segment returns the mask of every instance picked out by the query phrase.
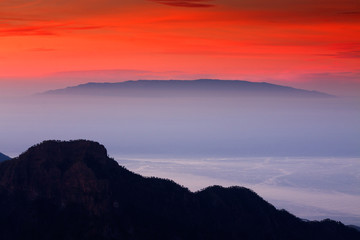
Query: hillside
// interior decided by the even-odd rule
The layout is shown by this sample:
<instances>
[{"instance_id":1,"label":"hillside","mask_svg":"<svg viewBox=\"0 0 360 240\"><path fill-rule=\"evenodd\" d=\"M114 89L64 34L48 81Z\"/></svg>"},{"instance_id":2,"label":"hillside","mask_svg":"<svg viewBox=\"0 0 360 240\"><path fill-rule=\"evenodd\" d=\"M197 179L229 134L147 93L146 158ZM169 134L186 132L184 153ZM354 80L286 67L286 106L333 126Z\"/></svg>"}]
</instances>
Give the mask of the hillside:
<instances>
[{"instance_id":1,"label":"hillside","mask_svg":"<svg viewBox=\"0 0 360 240\"><path fill-rule=\"evenodd\" d=\"M31 148L13 160L2 162L0 166L0 239L4 240L29 239L176 239L249 239L257 240L266 239L302 239L306 240L331 239L343 240L360 239L360 232L330 220L319 222L305 222L283 210L278 210L249 189L238 187L225 188L218 186L213 186L194 193L170 180L143 177L133 173L122 167L115 161L108 157L106 149L98 143L84 140L66 142L46 141Z\"/></svg>"},{"instance_id":2,"label":"hillside","mask_svg":"<svg viewBox=\"0 0 360 240\"><path fill-rule=\"evenodd\" d=\"M10 159L11 158L5 155L0 152L0 162L7 160L8 160Z\"/></svg>"}]
</instances>

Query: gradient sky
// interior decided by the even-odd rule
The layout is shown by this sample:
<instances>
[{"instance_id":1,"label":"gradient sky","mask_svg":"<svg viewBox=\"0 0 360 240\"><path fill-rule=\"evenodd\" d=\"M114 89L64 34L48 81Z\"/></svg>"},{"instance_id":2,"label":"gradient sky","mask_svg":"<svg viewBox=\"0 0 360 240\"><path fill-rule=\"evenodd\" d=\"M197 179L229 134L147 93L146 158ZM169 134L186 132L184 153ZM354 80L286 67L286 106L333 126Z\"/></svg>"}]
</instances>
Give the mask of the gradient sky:
<instances>
[{"instance_id":1,"label":"gradient sky","mask_svg":"<svg viewBox=\"0 0 360 240\"><path fill-rule=\"evenodd\" d=\"M243 79L255 81L267 81L323 90L336 89L347 84L346 91L360 85L360 0L354 0L220 0L75 0L71 1L59 0L0 0L0 80L3 86L36 79L39 84L47 84L51 81L63 82L71 76L96 75L108 80L143 79L156 78L163 79L168 78L189 79L205 77L228 79Z\"/></svg>"}]
</instances>

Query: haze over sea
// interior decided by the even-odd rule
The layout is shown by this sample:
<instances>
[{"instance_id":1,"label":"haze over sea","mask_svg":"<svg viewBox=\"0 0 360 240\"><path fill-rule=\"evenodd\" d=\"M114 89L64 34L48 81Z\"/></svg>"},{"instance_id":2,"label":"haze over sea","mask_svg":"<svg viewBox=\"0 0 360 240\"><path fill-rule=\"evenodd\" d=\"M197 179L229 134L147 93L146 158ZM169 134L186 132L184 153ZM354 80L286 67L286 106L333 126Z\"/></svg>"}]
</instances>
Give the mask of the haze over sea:
<instances>
[{"instance_id":1,"label":"haze over sea","mask_svg":"<svg viewBox=\"0 0 360 240\"><path fill-rule=\"evenodd\" d=\"M278 208L284 208L302 218L311 219L331 218L349 224L360 225L360 107L359 100L354 98L323 98L316 99L288 98L205 98L201 97L183 98L179 97L169 98L66 97L41 97L3 98L0 103L0 151L13 157L18 155L32 145L47 139L67 140L72 139L86 139L98 141L108 149L109 155L131 170L145 175L169 178L193 190L198 190L209 185L238 185L249 187Z\"/></svg>"},{"instance_id":2,"label":"haze over sea","mask_svg":"<svg viewBox=\"0 0 360 240\"><path fill-rule=\"evenodd\" d=\"M127 158L119 156L114 157L121 165L135 172L145 176L154 176L171 179L193 191L200 190L211 185L234 186L244 186L253 190L276 207L280 209L285 209L299 217L310 220L319 220L330 218L348 224L360 225L360 209L359 205L360 199L360 158L354 158L308 157L304 158L296 157L274 157L240 158L166 158Z\"/></svg>"}]
</instances>

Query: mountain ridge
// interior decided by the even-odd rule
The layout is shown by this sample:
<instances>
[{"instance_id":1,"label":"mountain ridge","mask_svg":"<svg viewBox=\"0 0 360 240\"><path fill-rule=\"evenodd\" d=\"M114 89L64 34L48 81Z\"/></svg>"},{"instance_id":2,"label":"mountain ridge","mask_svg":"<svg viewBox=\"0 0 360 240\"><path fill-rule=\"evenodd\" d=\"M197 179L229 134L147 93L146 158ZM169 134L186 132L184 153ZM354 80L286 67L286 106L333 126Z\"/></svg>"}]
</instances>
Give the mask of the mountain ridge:
<instances>
[{"instance_id":1,"label":"mountain ridge","mask_svg":"<svg viewBox=\"0 0 360 240\"><path fill-rule=\"evenodd\" d=\"M284 239L359 239L360 233L337 222L329 220L318 222L305 222L283 210L278 210L251 190L241 187L230 187L212 186L194 193L170 180L155 178L145 178L122 167L114 160L108 157L105 147L98 143L86 140L64 141L46 141L32 147L13 160L0 163L0 224L0 238L4 240L11 239L24 239L29 236L38 239L181 239L276 239L280 240Z\"/></svg>"},{"instance_id":2,"label":"mountain ridge","mask_svg":"<svg viewBox=\"0 0 360 240\"><path fill-rule=\"evenodd\" d=\"M10 157L0 152L0 162L5 161L11 159Z\"/></svg>"},{"instance_id":3,"label":"mountain ridge","mask_svg":"<svg viewBox=\"0 0 360 240\"><path fill-rule=\"evenodd\" d=\"M327 98L335 96L320 92L300 89L291 87L273 84L265 82L252 82L240 80L199 79L195 80L144 80L117 82L112 83L106 82L102 83L96 82L91 82L61 89L46 91L40 95L88 95L111 96L138 97L199 97L203 96L220 97L304 97Z\"/></svg>"}]
</instances>

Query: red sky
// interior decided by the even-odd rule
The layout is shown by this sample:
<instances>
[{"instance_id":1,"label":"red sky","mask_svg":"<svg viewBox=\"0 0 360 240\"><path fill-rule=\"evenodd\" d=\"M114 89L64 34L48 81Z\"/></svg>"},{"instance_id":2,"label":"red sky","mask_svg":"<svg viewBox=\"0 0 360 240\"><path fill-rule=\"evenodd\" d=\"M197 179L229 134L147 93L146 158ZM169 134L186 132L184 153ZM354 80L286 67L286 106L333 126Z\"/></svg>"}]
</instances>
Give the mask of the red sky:
<instances>
[{"instance_id":1,"label":"red sky","mask_svg":"<svg viewBox=\"0 0 360 240\"><path fill-rule=\"evenodd\" d=\"M325 89L346 84L359 86L360 78L360 0L354 0L203 0L110 0L0 0L0 81L13 84L36 79L45 86L51 81L69 84L85 81L83 74L87 76L95 75L110 81L130 79L167 78L191 79L205 77L228 79L243 79L257 81L267 81L291 85Z\"/></svg>"}]
</instances>

